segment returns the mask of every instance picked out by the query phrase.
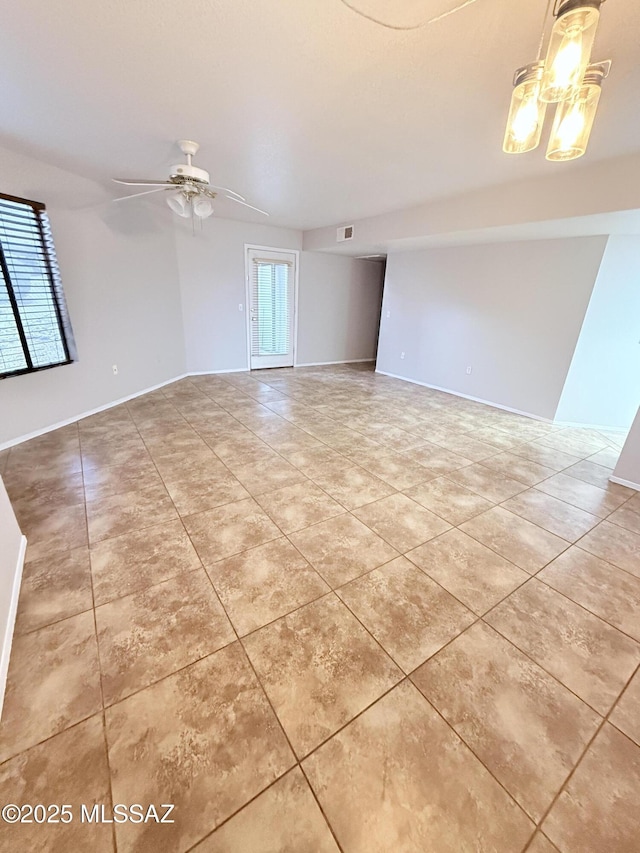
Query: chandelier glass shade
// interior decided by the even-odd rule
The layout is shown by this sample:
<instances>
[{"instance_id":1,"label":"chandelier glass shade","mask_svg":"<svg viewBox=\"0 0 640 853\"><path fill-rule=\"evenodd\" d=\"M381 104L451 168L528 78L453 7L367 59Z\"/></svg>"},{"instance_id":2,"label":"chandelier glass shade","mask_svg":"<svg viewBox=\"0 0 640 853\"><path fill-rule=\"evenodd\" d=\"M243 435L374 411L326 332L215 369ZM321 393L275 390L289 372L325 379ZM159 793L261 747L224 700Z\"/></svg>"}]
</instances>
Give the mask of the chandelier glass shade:
<instances>
[{"instance_id":1,"label":"chandelier glass shade","mask_svg":"<svg viewBox=\"0 0 640 853\"><path fill-rule=\"evenodd\" d=\"M554 120L546 156L549 161L565 161L575 159L586 152L600 97L602 81L608 74L611 62L589 64L603 0L556 0L555 18L545 60L541 60L544 30L537 61L521 68L515 74L513 91L503 146L504 153L524 153L535 149L540 144L547 104L556 104Z\"/></svg>"},{"instance_id":2,"label":"chandelier glass shade","mask_svg":"<svg viewBox=\"0 0 640 853\"><path fill-rule=\"evenodd\" d=\"M516 72L510 110L502 149L507 153L524 153L534 149L539 145L546 111L546 104L540 99L540 91L544 68L544 64L540 61L521 68Z\"/></svg>"},{"instance_id":3,"label":"chandelier glass shade","mask_svg":"<svg viewBox=\"0 0 640 853\"><path fill-rule=\"evenodd\" d=\"M600 15L600 7L602 0L564 0L559 7L556 20L553 26L547 52L541 97L546 102L556 103L569 99L581 85L585 73L590 61Z\"/></svg>"},{"instance_id":4,"label":"chandelier glass shade","mask_svg":"<svg viewBox=\"0 0 640 853\"><path fill-rule=\"evenodd\" d=\"M595 64L588 67L582 85L571 98L557 105L546 155L546 159L553 161L564 161L578 158L585 153L599 103L602 80L606 72L603 64Z\"/></svg>"}]
</instances>

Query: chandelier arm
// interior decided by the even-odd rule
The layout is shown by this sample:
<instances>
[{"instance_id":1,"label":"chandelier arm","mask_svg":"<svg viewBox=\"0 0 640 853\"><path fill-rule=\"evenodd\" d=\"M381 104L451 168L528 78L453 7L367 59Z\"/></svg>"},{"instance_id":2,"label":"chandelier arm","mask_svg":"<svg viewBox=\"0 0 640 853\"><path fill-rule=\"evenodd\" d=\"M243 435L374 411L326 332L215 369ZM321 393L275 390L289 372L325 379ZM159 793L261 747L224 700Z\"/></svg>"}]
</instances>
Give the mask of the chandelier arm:
<instances>
[{"instance_id":1,"label":"chandelier arm","mask_svg":"<svg viewBox=\"0 0 640 853\"><path fill-rule=\"evenodd\" d=\"M408 31L417 30L446 18L455 13L478 1L476 0L463 0L454 8L439 15L414 25L405 26L389 24L359 9L348 0L340 0L346 7L363 18L383 27L389 29L397 31Z\"/></svg>"}]
</instances>

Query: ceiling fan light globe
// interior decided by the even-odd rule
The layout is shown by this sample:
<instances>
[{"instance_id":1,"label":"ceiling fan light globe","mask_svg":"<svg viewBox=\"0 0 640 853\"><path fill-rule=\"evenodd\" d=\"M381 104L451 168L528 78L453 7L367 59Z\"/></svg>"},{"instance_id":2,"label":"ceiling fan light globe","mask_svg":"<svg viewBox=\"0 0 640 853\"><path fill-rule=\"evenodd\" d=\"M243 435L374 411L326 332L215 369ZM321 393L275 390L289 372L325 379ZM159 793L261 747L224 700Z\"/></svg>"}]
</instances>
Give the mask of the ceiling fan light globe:
<instances>
[{"instance_id":1,"label":"ceiling fan light globe","mask_svg":"<svg viewBox=\"0 0 640 853\"><path fill-rule=\"evenodd\" d=\"M166 200L168 205L172 211L183 218L188 218L191 214L189 202L181 193L168 196Z\"/></svg>"},{"instance_id":2,"label":"ceiling fan light globe","mask_svg":"<svg viewBox=\"0 0 640 853\"><path fill-rule=\"evenodd\" d=\"M196 216L202 219L206 218L213 214L214 210L212 202L209 198L203 197L198 197L193 202L193 211Z\"/></svg>"}]
</instances>

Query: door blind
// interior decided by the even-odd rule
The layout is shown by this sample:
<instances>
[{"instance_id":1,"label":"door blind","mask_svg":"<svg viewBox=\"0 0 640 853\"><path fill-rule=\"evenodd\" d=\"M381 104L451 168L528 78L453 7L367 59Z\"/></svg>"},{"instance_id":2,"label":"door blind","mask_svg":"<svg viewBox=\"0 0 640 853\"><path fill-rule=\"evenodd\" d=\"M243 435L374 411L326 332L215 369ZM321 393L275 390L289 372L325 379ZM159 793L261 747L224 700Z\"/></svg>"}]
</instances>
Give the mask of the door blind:
<instances>
[{"instance_id":1,"label":"door blind","mask_svg":"<svg viewBox=\"0 0 640 853\"><path fill-rule=\"evenodd\" d=\"M290 350L292 343L292 265L289 261L253 258L251 270L252 307L251 326L251 356L265 356L286 355Z\"/></svg>"}]
</instances>

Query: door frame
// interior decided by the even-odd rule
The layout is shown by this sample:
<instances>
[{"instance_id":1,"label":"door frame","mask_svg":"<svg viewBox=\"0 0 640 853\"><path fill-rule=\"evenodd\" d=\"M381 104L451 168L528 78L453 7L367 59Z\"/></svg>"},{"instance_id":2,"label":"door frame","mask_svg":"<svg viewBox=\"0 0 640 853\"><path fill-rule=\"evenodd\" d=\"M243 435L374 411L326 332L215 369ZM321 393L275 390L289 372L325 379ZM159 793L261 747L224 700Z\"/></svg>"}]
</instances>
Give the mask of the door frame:
<instances>
[{"instance_id":1,"label":"door frame","mask_svg":"<svg viewBox=\"0 0 640 853\"><path fill-rule=\"evenodd\" d=\"M251 372L251 331L250 308L250 278L249 251L260 251L291 254L295 256L293 298L293 367L297 367L298 319L299 266L300 258L300 250L286 248L244 243L245 292L245 314L246 342L247 370Z\"/></svg>"}]
</instances>

